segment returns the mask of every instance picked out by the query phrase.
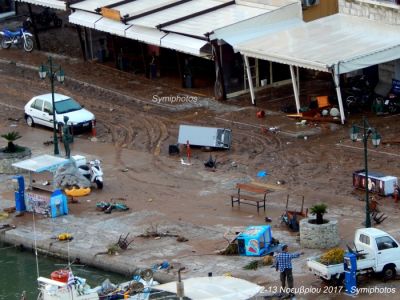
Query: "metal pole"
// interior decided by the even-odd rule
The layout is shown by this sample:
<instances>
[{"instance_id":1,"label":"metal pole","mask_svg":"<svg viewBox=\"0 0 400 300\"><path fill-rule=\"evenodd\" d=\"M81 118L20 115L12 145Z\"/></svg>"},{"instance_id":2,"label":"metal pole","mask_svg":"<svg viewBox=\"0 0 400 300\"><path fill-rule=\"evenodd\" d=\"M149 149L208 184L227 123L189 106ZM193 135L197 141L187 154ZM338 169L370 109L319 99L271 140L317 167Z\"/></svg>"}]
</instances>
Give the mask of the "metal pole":
<instances>
[{"instance_id":1,"label":"metal pole","mask_svg":"<svg viewBox=\"0 0 400 300\"><path fill-rule=\"evenodd\" d=\"M49 73L51 84L52 101L53 115L53 137L54 149L54 153L55 155L59 155L58 141L56 127L56 115L55 117L56 112L55 108L54 91L54 75L53 70L52 59L50 56L48 60L49 62Z\"/></svg>"},{"instance_id":2,"label":"metal pole","mask_svg":"<svg viewBox=\"0 0 400 300\"><path fill-rule=\"evenodd\" d=\"M366 200L365 198L366 204L366 212L365 227L367 228L371 227L370 211L369 204L369 198L368 179L368 170L367 143L368 137L367 128L367 124L366 117L363 117L363 134L364 150L365 170L365 176L366 180L365 184L366 194Z\"/></svg>"}]
</instances>

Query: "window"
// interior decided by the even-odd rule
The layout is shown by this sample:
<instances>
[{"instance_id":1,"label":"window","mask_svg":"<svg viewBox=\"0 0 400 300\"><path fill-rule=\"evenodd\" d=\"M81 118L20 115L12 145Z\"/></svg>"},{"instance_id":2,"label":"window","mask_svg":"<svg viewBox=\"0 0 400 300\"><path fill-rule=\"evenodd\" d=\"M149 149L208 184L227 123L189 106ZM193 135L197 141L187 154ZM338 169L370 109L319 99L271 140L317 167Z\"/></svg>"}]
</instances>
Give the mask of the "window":
<instances>
[{"instance_id":1,"label":"window","mask_svg":"<svg viewBox=\"0 0 400 300\"><path fill-rule=\"evenodd\" d=\"M45 101L44 104L44 108L43 110L49 114L52 114L52 106L49 102Z\"/></svg>"},{"instance_id":2,"label":"window","mask_svg":"<svg viewBox=\"0 0 400 300\"><path fill-rule=\"evenodd\" d=\"M369 236L362 234L360 234L359 240L360 242L365 244L370 245L370 240Z\"/></svg>"},{"instance_id":3,"label":"window","mask_svg":"<svg viewBox=\"0 0 400 300\"><path fill-rule=\"evenodd\" d=\"M378 250L384 250L393 248L397 248L398 246L396 242L394 240L387 236L382 237L376 238L376 242L377 244Z\"/></svg>"},{"instance_id":4,"label":"window","mask_svg":"<svg viewBox=\"0 0 400 300\"><path fill-rule=\"evenodd\" d=\"M31 106L33 108L41 111L43 106L43 100L39 99L36 99Z\"/></svg>"},{"instance_id":5,"label":"window","mask_svg":"<svg viewBox=\"0 0 400 300\"><path fill-rule=\"evenodd\" d=\"M71 98L68 99L56 102L55 105L56 112L59 114L62 114L70 112L79 110L82 108L79 103L78 103L74 100Z\"/></svg>"}]
</instances>

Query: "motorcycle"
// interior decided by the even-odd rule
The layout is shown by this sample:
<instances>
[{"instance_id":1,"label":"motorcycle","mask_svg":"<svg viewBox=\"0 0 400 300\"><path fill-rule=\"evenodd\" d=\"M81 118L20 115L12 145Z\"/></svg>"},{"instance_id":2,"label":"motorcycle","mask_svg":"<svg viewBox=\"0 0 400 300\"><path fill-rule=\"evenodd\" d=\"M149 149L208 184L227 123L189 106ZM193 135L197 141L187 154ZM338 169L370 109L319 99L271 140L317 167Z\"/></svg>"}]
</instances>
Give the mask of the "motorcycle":
<instances>
[{"instance_id":1,"label":"motorcycle","mask_svg":"<svg viewBox=\"0 0 400 300\"><path fill-rule=\"evenodd\" d=\"M1 37L2 35L1 43L1 47L4 49L10 48L12 45L16 45L18 47L24 46L23 47L26 52L30 52L33 50L34 44L32 37L32 34L28 32L25 28L21 27L16 31L11 31L7 29L6 28L1 31L0 32Z\"/></svg>"},{"instance_id":2,"label":"motorcycle","mask_svg":"<svg viewBox=\"0 0 400 300\"><path fill-rule=\"evenodd\" d=\"M393 79L392 82L392 87L388 94L385 98L384 103L384 110L392 114L400 113L400 80L397 80Z\"/></svg>"},{"instance_id":3,"label":"motorcycle","mask_svg":"<svg viewBox=\"0 0 400 300\"><path fill-rule=\"evenodd\" d=\"M103 172L102 170L100 161L97 159L89 162L89 165L82 165L78 166L78 169L80 173L88 179L91 183L95 183L98 189L102 189L103 187Z\"/></svg>"}]
</instances>

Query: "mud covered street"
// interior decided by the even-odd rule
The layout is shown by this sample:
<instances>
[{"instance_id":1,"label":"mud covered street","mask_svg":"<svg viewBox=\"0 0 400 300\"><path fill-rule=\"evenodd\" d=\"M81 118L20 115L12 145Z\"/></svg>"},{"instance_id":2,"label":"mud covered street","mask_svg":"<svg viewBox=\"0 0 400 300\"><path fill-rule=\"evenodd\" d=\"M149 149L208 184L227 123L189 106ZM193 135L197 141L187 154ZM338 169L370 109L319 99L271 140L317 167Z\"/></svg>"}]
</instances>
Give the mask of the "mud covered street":
<instances>
[{"instance_id":1,"label":"mud covered street","mask_svg":"<svg viewBox=\"0 0 400 300\"><path fill-rule=\"evenodd\" d=\"M292 250L300 250L298 235L289 231L280 221L280 215L285 211L286 197L290 195L289 209L299 209L304 195L306 208L321 202L328 204L327 218L338 219L342 247L352 243L355 229L361 227L365 217L364 192L352 189L352 171L364 169L363 142L352 142L348 136L352 122L361 123L361 115L352 115L346 125L324 124L296 125L296 121L288 118L278 110L275 98L266 97L259 104L267 112L264 119L255 118L258 108L250 106L249 96L242 99L220 103L187 90L172 88L164 82L160 83L93 63L85 63L78 59L59 56L54 60L65 69L66 79L64 85L55 84L56 92L72 96L97 116L97 142L91 142L89 133L78 136L73 145L72 154L81 154L102 159L105 183L103 191L96 190L70 207L71 213L68 217L52 220L40 219L38 226L42 230L40 243L45 246L51 235L63 226L75 234L76 254L85 252L88 260L109 260L117 265L129 261L138 266L148 266L163 260L186 266L186 276L202 276L210 272L217 274L229 273L267 286L278 283L278 273L266 266L255 271L243 270L243 266L253 259L247 257L215 255L215 251L224 248L227 243L222 235L233 226L264 225L266 216L272 219L273 236L290 245ZM46 60L46 55L38 51L26 55L17 49L0 50L0 134L15 130L23 136L17 143L31 148L34 155L52 152L52 146L46 146L42 143L51 139L52 130L44 128L29 128L23 118L23 106L33 96L50 92L49 80L39 81L36 68ZM233 133L232 150L207 152L192 148L192 166L182 166L178 157L168 155L168 146L177 142L179 124L191 124L231 128ZM266 213L262 209L258 215L255 207L246 205L231 207L230 198L236 183L257 180L256 175L259 170L267 170L268 176L264 183L275 189L267 197ZM116 257L93 258L93 254L102 251L122 233L138 236L151 226L185 236L189 240L181 244L170 238L152 239L136 238L130 249ZM400 144L383 144L375 149L369 147L369 170L400 177ZM379 198L381 211L389 218L377 227L392 234L396 239L400 239L400 207L391 197ZM400 115L378 117L371 114L368 118L371 125L378 129L383 141L399 140ZM319 254L319 250L304 249L306 254L296 261L294 269L296 286L319 286L321 282L309 274L305 264L308 256ZM96 211L95 202L108 200L121 197L130 208L129 212L114 212L109 216ZM153 101L155 95L159 98L178 95L196 97L196 103L173 104ZM7 183L9 179L3 177L1 209L12 205L13 195ZM217 158L218 164L214 173L206 170L202 164L211 155ZM13 220L17 225L29 230L32 221L29 216ZM303 92L313 88L312 81L303 84ZM281 91L286 99L291 97L291 88ZM266 128L277 127L279 132L262 131ZM391 284L400 289L398 282L394 280ZM6 140L1 140L0 145L5 146ZM280 185L275 184L279 180L285 183Z\"/></svg>"}]
</instances>

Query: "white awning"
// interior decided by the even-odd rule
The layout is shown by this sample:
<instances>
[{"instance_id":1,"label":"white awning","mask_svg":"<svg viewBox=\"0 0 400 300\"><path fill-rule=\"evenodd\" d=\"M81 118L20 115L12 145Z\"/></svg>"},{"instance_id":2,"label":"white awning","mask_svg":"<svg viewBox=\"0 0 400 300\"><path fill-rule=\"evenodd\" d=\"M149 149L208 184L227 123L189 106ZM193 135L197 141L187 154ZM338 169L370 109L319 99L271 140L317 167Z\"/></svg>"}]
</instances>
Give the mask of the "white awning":
<instances>
[{"instance_id":1,"label":"white awning","mask_svg":"<svg viewBox=\"0 0 400 300\"><path fill-rule=\"evenodd\" d=\"M69 21L70 23L94 29L95 27L95 23L101 19L103 17L100 15L83 11L77 11L69 15Z\"/></svg>"},{"instance_id":2,"label":"white awning","mask_svg":"<svg viewBox=\"0 0 400 300\"><path fill-rule=\"evenodd\" d=\"M300 2L297 2L272 10L263 14L240 22L217 29L210 35L210 40L218 39L223 40L234 47L240 43L260 37L275 32L284 30L298 25L303 23Z\"/></svg>"},{"instance_id":3,"label":"white awning","mask_svg":"<svg viewBox=\"0 0 400 300\"><path fill-rule=\"evenodd\" d=\"M121 22L106 18L104 18L104 17L94 23L94 29L105 32L120 36L125 37L125 30L130 27L130 25L126 25L122 23Z\"/></svg>"},{"instance_id":4,"label":"white awning","mask_svg":"<svg viewBox=\"0 0 400 300\"><path fill-rule=\"evenodd\" d=\"M60 10L66 10L66 1L50 0L15 0L18 2L22 2L37 5L45 7L47 7Z\"/></svg>"},{"instance_id":5,"label":"white awning","mask_svg":"<svg viewBox=\"0 0 400 300\"><path fill-rule=\"evenodd\" d=\"M197 39L176 34L170 33L161 39L161 43L160 46L166 48L172 49L181 52L197 56L206 56L211 54L211 47L208 41Z\"/></svg>"},{"instance_id":6,"label":"white awning","mask_svg":"<svg viewBox=\"0 0 400 300\"><path fill-rule=\"evenodd\" d=\"M87 1L82 1L75 4L70 5L71 8L76 9L82 10L90 12L95 12L97 8L99 8L118 2L117 0L85 0Z\"/></svg>"},{"instance_id":7,"label":"white awning","mask_svg":"<svg viewBox=\"0 0 400 300\"><path fill-rule=\"evenodd\" d=\"M295 66L328 72L335 69L335 73L340 74L349 72L400 58L400 25L390 25L360 17L337 14L310 22L301 24L289 29L265 35L239 44L235 46L236 50L247 56Z\"/></svg>"},{"instance_id":8,"label":"white awning","mask_svg":"<svg viewBox=\"0 0 400 300\"><path fill-rule=\"evenodd\" d=\"M227 26L262 14L268 11L265 9L243 5L234 4L197 16L162 28L163 30L194 36L204 37L208 33L213 32L215 29Z\"/></svg>"},{"instance_id":9,"label":"white awning","mask_svg":"<svg viewBox=\"0 0 400 300\"><path fill-rule=\"evenodd\" d=\"M167 34L164 32L162 32L156 29L149 28L138 26L131 26L130 28L126 30L125 35L126 38L128 38L136 40L149 44L153 45L160 46L160 39L164 37Z\"/></svg>"}]
</instances>

